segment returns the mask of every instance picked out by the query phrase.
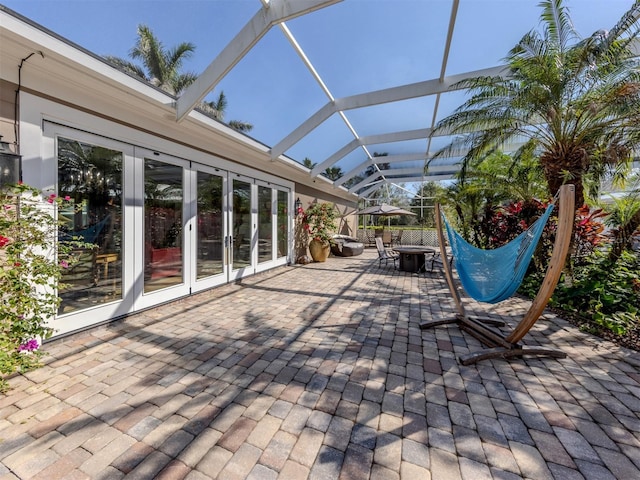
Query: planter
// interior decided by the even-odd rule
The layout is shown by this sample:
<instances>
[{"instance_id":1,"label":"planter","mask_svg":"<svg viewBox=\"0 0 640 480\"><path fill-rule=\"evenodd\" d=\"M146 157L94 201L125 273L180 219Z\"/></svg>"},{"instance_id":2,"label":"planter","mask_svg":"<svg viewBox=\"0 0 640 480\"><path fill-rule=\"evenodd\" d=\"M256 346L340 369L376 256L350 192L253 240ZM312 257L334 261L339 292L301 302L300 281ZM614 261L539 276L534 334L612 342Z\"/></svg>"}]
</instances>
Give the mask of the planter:
<instances>
[{"instance_id":1,"label":"planter","mask_svg":"<svg viewBox=\"0 0 640 480\"><path fill-rule=\"evenodd\" d=\"M327 241L326 243L319 240L313 239L309 245L309 249L311 256L315 262L325 262L328 257L330 253L330 245Z\"/></svg>"}]
</instances>

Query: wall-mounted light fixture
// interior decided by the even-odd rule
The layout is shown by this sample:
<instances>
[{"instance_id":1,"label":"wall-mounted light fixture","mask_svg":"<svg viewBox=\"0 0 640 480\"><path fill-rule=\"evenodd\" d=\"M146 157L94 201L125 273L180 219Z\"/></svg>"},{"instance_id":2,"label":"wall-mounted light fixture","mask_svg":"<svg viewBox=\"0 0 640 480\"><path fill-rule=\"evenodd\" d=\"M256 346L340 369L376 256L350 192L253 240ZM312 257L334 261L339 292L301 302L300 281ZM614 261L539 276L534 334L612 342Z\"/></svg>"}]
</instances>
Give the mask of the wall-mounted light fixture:
<instances>
[{"instance_id":1,"label":"wall-mounted light fixture","mask_svg":"<svg viewBox=\"0 0 640 480\"><path fill-rule=\"evenodd\" d=\"M294 206L295 210L295 214L298 215L302 213L302 203L299 197L298 197L295 202Z\"/></svg>"},{"instance_id":2,"label":"wall-mounted light fixture","mask_svg":"<svg viewBox=\"0 0 640 480\"><path fill-rule=\"evenodd\" d=\"M0 134L0 189L8 185L15 184L19 182L21 178L21 156L11 151L9 147L9 143L2 141L2 137Z\"/></svg>"}]
</instances>

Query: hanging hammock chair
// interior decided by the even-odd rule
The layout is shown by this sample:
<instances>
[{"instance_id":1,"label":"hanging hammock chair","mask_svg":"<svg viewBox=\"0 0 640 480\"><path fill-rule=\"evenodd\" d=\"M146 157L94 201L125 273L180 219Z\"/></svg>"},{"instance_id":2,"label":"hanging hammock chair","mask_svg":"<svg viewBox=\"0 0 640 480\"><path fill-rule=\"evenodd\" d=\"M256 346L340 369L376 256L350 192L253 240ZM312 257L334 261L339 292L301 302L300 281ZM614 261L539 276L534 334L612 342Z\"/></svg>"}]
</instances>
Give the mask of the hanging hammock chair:
<instances>
[{"instance_id":1,"label":"hanging hammock chair","mask_svg":"<svg viewBox=\"0 0 640 480\"><path fill-rule=\"evenodd\" d=\"M566 356L563 352L541 347L523 347L519 342L533 326L543 312L559 280L570 244L574 218L574 185L563 185L558 192L559 213L558 224L552 255L542 284L528 311L511 332L505 335L494 326L503 324L490 319L468 316L457 288L448 262L443 262L443 271L458 312L454 318L431 320L420 325L422 329L450 323L458 323L461 327L490 348L458 357L464 366L487 358L504 358L526 355L537 355L561 358ZM440 205L436 205L436 222L442 258L447 258L443 225L446 229L456 269L463 289L472 298L481 302L496 303L511 297L521 284L545 225L554 208L552 203L540 218L526 231L503 247L491 250L478 249L467 242L448 224L441 212Z\"/></svg>"},{"instance_id":2,"label":"hanging hammock chair","mask_svg":"<svg viewBox=\"0 0 640 480\"><path fill-rule=\"evenodd\" d=\"M442 214L453 256L456 269L462 285L467 295L480 302L493 303L498 303L512 296L519 287L525 275L531 259L547 222L554 208L554 204L550 204L543 215L532 224L530 228L508 243L501 247L489 250L480 249L470 244L457 232L452 228Z\"/></svg>"}]
</instances>

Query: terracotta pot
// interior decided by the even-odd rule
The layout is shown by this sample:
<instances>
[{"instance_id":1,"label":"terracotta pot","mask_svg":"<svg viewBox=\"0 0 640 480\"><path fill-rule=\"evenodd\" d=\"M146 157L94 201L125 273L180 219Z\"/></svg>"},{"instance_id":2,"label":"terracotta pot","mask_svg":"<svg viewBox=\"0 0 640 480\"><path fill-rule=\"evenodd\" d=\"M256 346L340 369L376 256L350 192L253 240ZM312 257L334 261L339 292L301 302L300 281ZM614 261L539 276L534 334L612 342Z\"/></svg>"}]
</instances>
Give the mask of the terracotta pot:
<instances>
[{"instance_id":1,"label":"terracotta pot","mask_svg":"<svg viewBox=\"0 0 640 480\"><path fill-rule=\"evenodd\" d=\"M313 239L309 245L309 249L311 256L315 262L325 262L328 257L330 253L330 245L327 241L326 243L319 240Z\"/></svg>"}]
</instances>

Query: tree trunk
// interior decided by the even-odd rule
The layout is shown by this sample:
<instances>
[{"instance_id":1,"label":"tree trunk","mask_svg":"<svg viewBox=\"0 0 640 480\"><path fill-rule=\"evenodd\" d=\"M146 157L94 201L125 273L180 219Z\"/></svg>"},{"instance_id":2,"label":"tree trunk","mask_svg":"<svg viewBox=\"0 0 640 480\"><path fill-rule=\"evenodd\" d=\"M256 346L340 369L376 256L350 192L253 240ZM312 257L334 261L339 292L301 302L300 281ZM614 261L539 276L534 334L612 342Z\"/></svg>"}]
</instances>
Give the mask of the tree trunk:
<instances>
[{"instance_id":1,"label":"tree trunk","mask_svg":"<svg viewBox=\"0 0 640 480\"><path fill-rule=\"evenodd\" d=\"M563 148L563 146L558 146L556 150L544 152L541 156L540 161L551 195L555 196L563 184L573 184L575 189L574 218L575 223L575 214L578 208L582 207L584 203L584 193L583 176L588 165L588 153L583 147L573 147ZM572 234L568 254L565 261L565 283L571 284L573 280L573 260L576 254L576 245L575 234Z\"/></svg>"},{"instance_id":2,"label":"tree trunk","mask_svg":"<svg viewBox=\"0 0 640 480\"><path fill-rule=\"evenodd\" d=\"M586 170L588 163L588 154L584 148L575 148L569 148L566 152L560 151L551 151L543 153L540 158L540 161L551 195L555 196L562 185L568 183L573 184L575 188L575 200L574 211L583 206L584 202L584 193L583 176Z\"/></svg>"}]
</instances>

